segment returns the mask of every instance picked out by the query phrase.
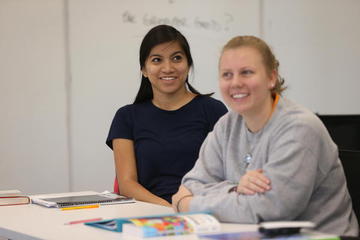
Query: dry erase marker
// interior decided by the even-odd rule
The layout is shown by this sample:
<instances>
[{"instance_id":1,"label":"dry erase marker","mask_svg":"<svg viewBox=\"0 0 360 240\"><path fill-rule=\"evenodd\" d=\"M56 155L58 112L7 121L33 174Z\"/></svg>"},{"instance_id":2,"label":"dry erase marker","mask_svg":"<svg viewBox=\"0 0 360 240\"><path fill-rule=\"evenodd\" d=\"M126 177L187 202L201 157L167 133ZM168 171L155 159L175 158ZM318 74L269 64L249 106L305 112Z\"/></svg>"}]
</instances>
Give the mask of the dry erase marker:
<instances>
[{"instance_id":1,"label":"dry erase marker","mask_svg":"<svg viewBox=\"0 0 360 240\"><path fill-rule=\"evenodd\" d=\"M79 220L71 221L67 223L65 223L65 225L69 225L83 223L95 221L99 221L103 219L101 218L94 218L92 219L87 219Z\"/></svg>"},{"instance_id":2,"label":"dry erase marker","mask_svg":"<svg viewBox=\"0 0 360 240\"><path fill-rule=\"evenodd\" d=\"M90 205L76 206L61 208L61 210L73 210L82 209L97 208L99 207L99 204L95 204L97 205Z\"/></svg>"}]
</instances>

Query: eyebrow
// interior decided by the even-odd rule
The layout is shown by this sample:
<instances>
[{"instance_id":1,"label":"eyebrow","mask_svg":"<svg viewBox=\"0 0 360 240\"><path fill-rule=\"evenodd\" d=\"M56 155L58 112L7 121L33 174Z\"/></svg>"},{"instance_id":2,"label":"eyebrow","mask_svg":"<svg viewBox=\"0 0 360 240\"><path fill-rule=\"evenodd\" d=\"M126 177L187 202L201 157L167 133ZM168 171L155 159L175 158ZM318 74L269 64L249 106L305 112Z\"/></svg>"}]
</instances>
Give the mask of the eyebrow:
<instances>
[{"instance_id":1,"label":"eyebrow","mask_svg":"<svg viewBox=\"0 0 360 240\"><path fill-rule=\"evenodd\" d=\"M172 54L170 55L173 56L178 54L182 54L184 55L186 54L182 51L177 51Z\"/></svg>"},{"instance_id":2,"label":"eyebrow","mask_svg":"<svg viewBox=\"0 0 360 240\"><path fill-rule=\"evenodd\" d=\"M182 51L177 51L173 53L169 56L173 56L179 54L185 55L186 54ZM153 54L148 57L162 57L162 55L158 54Z\"/></svg>"}]
</instances>

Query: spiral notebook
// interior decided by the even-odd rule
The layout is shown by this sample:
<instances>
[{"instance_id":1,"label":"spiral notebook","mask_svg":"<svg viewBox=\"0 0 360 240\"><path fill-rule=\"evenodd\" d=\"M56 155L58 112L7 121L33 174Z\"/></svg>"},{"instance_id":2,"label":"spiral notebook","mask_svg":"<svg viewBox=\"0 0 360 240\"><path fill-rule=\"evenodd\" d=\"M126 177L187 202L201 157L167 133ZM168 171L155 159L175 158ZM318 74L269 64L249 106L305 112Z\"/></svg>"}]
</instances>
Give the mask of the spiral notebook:
<instances>
[{"instance_id":1,"label":"spiral notebook","mask_svg":"<svg viewBox=\"0 0 360 240\"><path fill-rule=\"evenodd\" d=\"M108 194L94 194L90 195L72 196L61 197L49 198L34 198L32 199L32 203L38 204L47 207L56 207L61 208L65 207L74 206L94 204L106 205L113 204L128 203L135 202L133 198L130 198L110 193L106 193Z\"/></svg>"}]
</instances>

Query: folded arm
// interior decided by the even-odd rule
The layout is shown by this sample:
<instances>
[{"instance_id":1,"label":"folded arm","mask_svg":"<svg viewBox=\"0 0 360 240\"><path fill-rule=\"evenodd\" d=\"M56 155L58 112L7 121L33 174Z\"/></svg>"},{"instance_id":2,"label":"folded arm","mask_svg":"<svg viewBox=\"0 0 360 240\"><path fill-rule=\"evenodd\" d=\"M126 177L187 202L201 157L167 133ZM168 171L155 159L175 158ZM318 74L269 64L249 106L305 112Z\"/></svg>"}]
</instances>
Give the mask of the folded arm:
<instances>
[{"instance_id":1,"label":"folded arm","mask_svg":"<svg viewBox=\"0 0 360 240\"><path fill-rule=\"evenodd\" d=\"M222 221L245 223L257 223L260 217L265 220L277 220L284 219L291 220L296 218L306 208L316 184L318 156L300 141L290 137L278 138L272 143L268 158L266 163L262 169L267 178L271 181L271 190L252 195L240 194L234 191L229 193L229 189L238 185L227 181L224 173L226 170L226 155L219 150L218 137L216 133L209 137L201 150L199 158L194 168L183 178L183 185L195 195L189 202L188 210L193 211L211 211ZM281 134L291 134L285 127ZM316 149L315 145L312 149Z\"/></svg>"}]
</instances>

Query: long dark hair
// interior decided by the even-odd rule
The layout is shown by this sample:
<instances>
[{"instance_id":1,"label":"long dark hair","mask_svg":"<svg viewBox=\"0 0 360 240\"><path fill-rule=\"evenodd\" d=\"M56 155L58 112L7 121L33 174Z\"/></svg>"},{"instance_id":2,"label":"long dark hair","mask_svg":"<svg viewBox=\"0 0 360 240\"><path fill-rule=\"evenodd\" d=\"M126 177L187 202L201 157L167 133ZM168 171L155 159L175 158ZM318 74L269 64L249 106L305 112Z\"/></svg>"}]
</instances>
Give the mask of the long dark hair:
<instances>
[{"instance_id":1,"label":"long dark hair","mask_svg":"<svg viewBox=\"0 0 360 240\"><path fill-rule=\"evenodd\" d=\"M151 52L152 48L160 44L174 41L179 43L186 56L188 63L190 69L193 65L193 60L190 51L190 47L186 39L178 30L171 26L167 25L159 25L152 28L145 36L142 41L140 48L139 60L140 62L140 69L144 68L146 60ZM135 99L134 103L140 103L149 100L153 99L153 93L151 85L149 79L142 74L141 84L139 90ZM191 92L196 94L201 95L188 81L188 76L185 81L188 88ZM206 95L211 95L210 93Z\"/></svg>"}]
</instances>

